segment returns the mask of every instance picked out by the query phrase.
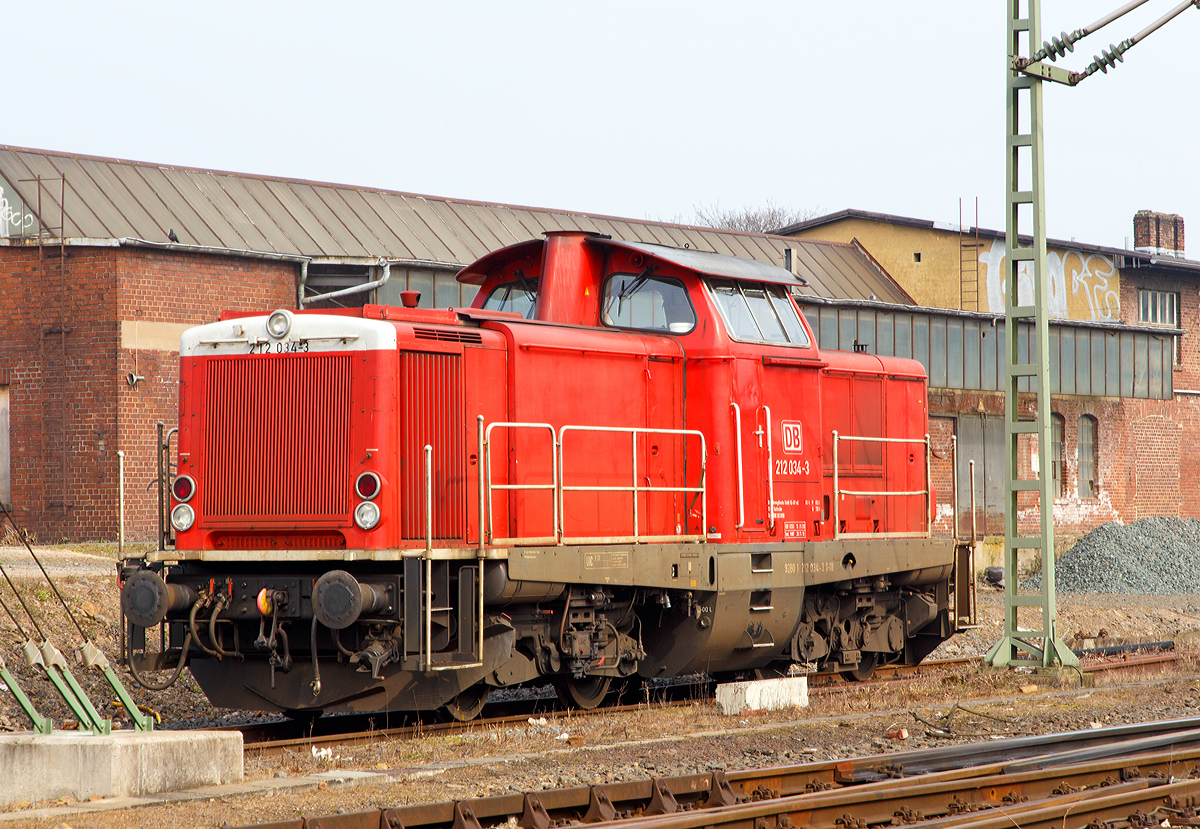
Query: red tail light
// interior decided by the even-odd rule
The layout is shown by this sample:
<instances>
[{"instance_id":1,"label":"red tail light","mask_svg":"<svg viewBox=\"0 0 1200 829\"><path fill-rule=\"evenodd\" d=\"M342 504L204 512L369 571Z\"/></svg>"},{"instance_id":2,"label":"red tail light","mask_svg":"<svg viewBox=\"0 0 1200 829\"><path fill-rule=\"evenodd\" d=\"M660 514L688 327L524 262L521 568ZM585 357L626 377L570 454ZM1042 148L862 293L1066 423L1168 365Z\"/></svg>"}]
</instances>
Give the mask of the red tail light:
<instances>
[{"instance_id":1,"label":"red tail light","mask_svg":"<svg viewBox=\"0 0 1200 829\"><path fill-rule=\"evenodd\" d=\"M192 498L195 492L195 483L188 475L180 475L174 481L172 485L172 493L177 501L182 502L187 502Z\"/></svg>"},{"instance_id":2,"label":"red tail light","mask_svg":"<svg viewBox=\"0 0 1200 829\"><path fill-rule=\"evenodd\" d=\"M377 496L381 488L381 484L380 480L376 474L372 472L364 472L358 476L355 485L355 491L360 498L367 500L372 500Z\"/></svg>"}]
</instances>

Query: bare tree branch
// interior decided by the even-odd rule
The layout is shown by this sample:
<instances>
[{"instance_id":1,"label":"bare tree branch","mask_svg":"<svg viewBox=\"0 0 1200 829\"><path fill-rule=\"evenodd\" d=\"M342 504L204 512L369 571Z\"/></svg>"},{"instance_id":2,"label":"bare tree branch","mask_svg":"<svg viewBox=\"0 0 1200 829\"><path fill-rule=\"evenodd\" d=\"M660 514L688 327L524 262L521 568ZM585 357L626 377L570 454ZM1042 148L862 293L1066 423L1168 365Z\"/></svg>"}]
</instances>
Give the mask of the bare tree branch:
<instances>
[{"instance_id":1,"label":"bare tree branch","mask_svg":"<svg viewBox=\"0 0 1200 829\"><path fill-rule=\"evenodd\" d=\"M764 205L756 208L724 209L717 202L712 205L698 204L694 206L695 223L700 226L723 229L759 233L767 233L821 215L820 209L800 209L781 206L770 200Z\"/></svg>"}]
</instances>

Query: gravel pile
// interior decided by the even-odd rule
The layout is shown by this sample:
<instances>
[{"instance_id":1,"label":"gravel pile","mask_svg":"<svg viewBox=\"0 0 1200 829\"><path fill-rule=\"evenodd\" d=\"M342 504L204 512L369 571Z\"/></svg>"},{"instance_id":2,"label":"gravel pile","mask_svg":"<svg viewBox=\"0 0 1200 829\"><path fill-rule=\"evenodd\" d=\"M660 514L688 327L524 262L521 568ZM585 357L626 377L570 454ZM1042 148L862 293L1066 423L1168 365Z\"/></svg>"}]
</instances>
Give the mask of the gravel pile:
<instances>
[{"instance_id":1,"label":"gravel pile","mask_svg":"<svg viewBox=\"0 0 1200 829\"><path fill-rule=\"evenodd\" d=\"M1126 525L1106 523L1084 536L1066 553L1057 560L1055 572L1057 593L1172 594L1200 594L1200 520L1169 517L1151 517ZM1040 572L1024 582L1022 589L1041 589L1042 579Z\"/></svg>"}]
</instances>

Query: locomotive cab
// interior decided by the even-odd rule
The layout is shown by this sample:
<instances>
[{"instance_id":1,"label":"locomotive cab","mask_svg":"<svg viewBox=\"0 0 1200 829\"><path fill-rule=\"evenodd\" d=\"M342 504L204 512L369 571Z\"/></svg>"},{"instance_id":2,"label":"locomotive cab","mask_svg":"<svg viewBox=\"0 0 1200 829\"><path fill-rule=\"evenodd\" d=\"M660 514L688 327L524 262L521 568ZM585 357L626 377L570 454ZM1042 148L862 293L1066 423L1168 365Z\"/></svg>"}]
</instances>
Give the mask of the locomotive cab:
<instances>
[{"instance_id":1,"label":"locomotive cab","mask_svg":"<svg viewBox=\"0 0 1200 829\"><path fill-rule=\"evenodd\" d=\"M460 280L481 286L471 308L432 310L371 306L349 313L277 311L268 315L231 314L183 335L178 468L170 509L177 545L126 569L122 600L130 620L131 663L139 672L189 662L200 685L216 705L288 711L443 710L462 720L477 714L491 688L554 682L566 704L593 707L613 689L690 672L732 675L797 672L815 664L862 678L881 662L917 662L949 635L955 542L933 538L924 372L916 361L820 350L792 295L804 283L782 268L720 255L565 232L500 249L461 271ZM145 629L161 624L172 648L158 656L145 652Z\"/></svg>"}]
</instances>

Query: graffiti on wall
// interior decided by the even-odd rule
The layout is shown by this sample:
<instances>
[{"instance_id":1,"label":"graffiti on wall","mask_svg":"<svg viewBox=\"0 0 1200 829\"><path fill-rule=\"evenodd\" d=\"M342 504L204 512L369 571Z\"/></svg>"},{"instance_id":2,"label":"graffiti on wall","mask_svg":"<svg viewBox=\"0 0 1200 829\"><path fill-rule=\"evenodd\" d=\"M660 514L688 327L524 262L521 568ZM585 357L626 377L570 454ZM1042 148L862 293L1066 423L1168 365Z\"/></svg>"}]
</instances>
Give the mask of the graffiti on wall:
<instances>
[{"instance_id":1,"label":"graffiti on wall","mask_svg":"<svg viewBox=\"0 0 1200 829\"><path fill-rule=\"evenodd\" d=\"M1067 319L1087 319L1099 321L1117 321L1120 317L1118 269L1112 259L1104 255L1073 250L1049 250L1047 254L1047 276L1049 284L1049 313L1052 318ZM1006 290L1006 244L1004 239L996 239L979 256L985 280L989 312L1004 313ZM1018 302L1023 305L1033 304L1033 285L1030 263L1022 262L1018 274Z\"/></svg>"},{"instance_id":2,"label":"graffiti on wall","mask_svg":"<svg viewBox=\"0 0 1200 829\"><path fill-rule=\"evenodd\" d=\"M33 227L36 218L26 208L24 202L14 194L12 204L7 196L4 185L0 185L0 237L16 235L23 235Z\"/></svg>"}]
</instances>

